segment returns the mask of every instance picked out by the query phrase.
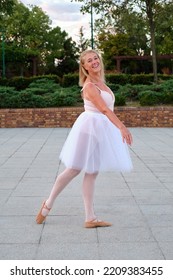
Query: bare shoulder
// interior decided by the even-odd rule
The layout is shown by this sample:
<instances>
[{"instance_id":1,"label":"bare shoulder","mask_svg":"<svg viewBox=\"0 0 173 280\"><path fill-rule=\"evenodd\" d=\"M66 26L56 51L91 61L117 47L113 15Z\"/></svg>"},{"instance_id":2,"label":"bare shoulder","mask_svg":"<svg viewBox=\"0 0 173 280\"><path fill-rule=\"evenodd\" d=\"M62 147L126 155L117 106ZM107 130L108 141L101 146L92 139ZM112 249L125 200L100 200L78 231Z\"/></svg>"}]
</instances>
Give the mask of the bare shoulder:
<instances>
[{"instance_id":1,"label":"bare shoulder","mask_svg":"<svg viewBox=\"0 0 173 280\"><path fill-rule=\"evenodd\" d=\"M92 82L86 82L83 87L83 91L90 94L94 94L94 93L98 92L98 87Z\"/></svg>"},{"instance_id":2,"label":"bare shoulder","mask_svg":"<svg viewBox=\"0 0 173 280\"><path fill-rule=\"evenodd\" d=\"M95 84L93 83L90 83L86 84L86 85L83 92L85 98L92 101L93 99L94 97L95 99L98 94L99 96L99 91Z\"/></svg>"},{"instance_id":3,"label":"bare shoulder","mask_svg":"<svg viewBox=\"0 0 173 280\"><path fill-rule=\"evenodd\" d=\"M86 81L83 86L83 89L91 89L89 88L93 89L95 86L96 85L92 82L88 81Z\"/></svg>"}]
</instances>

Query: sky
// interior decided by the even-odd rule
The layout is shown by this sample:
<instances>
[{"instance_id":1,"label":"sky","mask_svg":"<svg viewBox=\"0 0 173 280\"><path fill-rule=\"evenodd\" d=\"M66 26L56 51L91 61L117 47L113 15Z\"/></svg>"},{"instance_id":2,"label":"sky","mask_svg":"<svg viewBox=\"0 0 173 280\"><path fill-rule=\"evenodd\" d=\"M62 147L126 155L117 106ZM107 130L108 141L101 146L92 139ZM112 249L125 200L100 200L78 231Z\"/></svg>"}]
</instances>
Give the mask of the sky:
<instances>
[{"instance_id":1,"label":"sky","mask_svg":"<svg viewBox=\"0 0 173 280\"><path fill-rule=\"evenodd\" d=\"M24 6L32 5L36 5L42 8L43 11L48 15L52 22L52 27L54 27L59 26L63 32L64 29L68 34L69 36L73 38L73 40L78 41L79 37L79 30L82 25L84 27L85 35L86 38L90 38L90 16L89 14L83 15L80 11L81 3L75 2L71 2L71 0L21 0L19 1L26 5Z\"/></svg>"}]
</instances>

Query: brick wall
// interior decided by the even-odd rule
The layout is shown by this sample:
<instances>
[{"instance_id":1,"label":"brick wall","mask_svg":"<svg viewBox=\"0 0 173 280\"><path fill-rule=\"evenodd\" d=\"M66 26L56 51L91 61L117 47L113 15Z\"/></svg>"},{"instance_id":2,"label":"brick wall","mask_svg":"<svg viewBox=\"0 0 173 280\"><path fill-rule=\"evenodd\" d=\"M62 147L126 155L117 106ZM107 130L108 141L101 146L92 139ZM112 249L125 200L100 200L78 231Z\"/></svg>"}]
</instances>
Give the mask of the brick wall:
<instances>
[{"instance_id":1,"label":"brick wall","mask_svg":"<svg viewBox=\"0 0 173 280\"><path fill-rule=\"evenodd\" d=\"M62 108L26 109L0 109L0 127L3 128L28 127L71 127L74 122L79 115L83 110L83 108L77 107L69 107L67 108ZM168 106L166 107L116 107L115 110L116 115L129 127L173 127L173 107Z\"/></svg>"}]
</instances>

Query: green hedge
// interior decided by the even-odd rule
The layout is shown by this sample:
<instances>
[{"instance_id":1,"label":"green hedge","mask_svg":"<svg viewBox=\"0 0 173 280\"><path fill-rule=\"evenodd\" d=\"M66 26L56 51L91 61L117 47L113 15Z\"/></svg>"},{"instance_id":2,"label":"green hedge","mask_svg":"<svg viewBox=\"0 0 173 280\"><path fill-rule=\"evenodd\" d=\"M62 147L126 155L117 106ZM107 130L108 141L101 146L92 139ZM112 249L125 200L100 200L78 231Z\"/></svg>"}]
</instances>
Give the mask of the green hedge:
<instances>
[{"instance_id":1,"label":"green hedge","mask_svg":"<svg viewBox=\"0 0 173 280\"><path fill-rule=\"evenodd\" d=\"M18 90L21 90L26 88L33 82L40 79L45 79L52 80L56 83L59 84L64 87L78 86L79 82L79 77L78 73L73 73L75 74L65 74L62 79L56 75L48 75L29 77L30 78L24 77L15 77L11 79L4 79L0 78L0 86L8 86L13 87ZM153 83L154 78L152 74L132 74L134 75L126 74L106 74L106 82L109 84L120 85L124 85L129 84L134 85L138 84L149 85ZM166 80L173 79L173 75L163 75L159 74L158 76L159 80L163 81Z\"/></svg>"},{"instance_id":2,"label":"green hedge","mask_svg":"<svg viewBox=\"0 0 173 280\"><path fill-rule=\"evenodd\" d=\"M115 101L115 106L125 106L126 104L126 100L124 96L120 94L116 94Z\"/></svg>"},{"instance_id":3,"label":"green hedge","mask_svg":"<svg viewBox=\"0 0 173 280\"><path fill-rule=\"evenodd\" d=\"M48 95L42 96L44 95L35 95L30 92L28 92L22 91L15 95L9 94L1 94L0 92L0 108L36 108L55 107L68 106L72 106L76 105L76 100L75 96L71 95L72 94L66 95L60 92L56 92Z\"/></svg>"},{"instance_id":4,"label":"green hedge","mask_svg":"<svg viewBox=\"0 0 173 280\"><path fill-rule=\"evenodd\" d=\"M21 90L25 89L33 82L37 80L45 78L51 80L55 81L54 82L59 84L61 80L60 79L57 75L43 75L45 76L41 76L25 77L16 77L9 79L4 79L0 78L0 86L14 87L15 89L20 91Z\"/></svg>"},{"instance_id":5,"label":"green hedge","mask_svg":"<svg viewBox=\"0 0 173 280\"><path fill-rule=\"evenodd\" d=\"M141 92L139 95L140 104L143 106L152 106L157 104L161 104L162 102L161 103L162 98L162 94L157 92L155 92L151 90L148 90Z\"/></svg>"},{"instance_id":6,"label":"green hedge","mask_svg":"<svg viewBox=\"0 0 173 280\"><path fill-rule=\"evenodd\" d=\"M60 85L56 84L55 81L45 78L43 79L35 80L25 89L18 91L13 87L0 87L0 108L36 108L53 107L68 106L72 106L76 105L79 100L80 92L79 88L75 85L71 90L60 87Z\"/></svg>"},{"instance_id":7,"label":"green hedge","mask_svg":"<svg viewBox=\"0 0 173 280\"><path fill-rule=\"evenodd\" d=\"M81 88L77 85L65 87L60 86L54 78L51 79L47 77L31 80L27 88L21 90L17 90L15 86L0 86L0 108L36 108L68 106L75 106L82 103L81 92ZM169 80L160 82L158 85L154 84L153 83L149 85L137 84L138 85L128 84L123 85L112 83L108 83L115 95L115 106L125 106L127 101L135 101L139 102L141 106L149 106L167 104L173 105L173 79ZM68 81L72 81L73 74Z\"/></svg>"},{"instance_id":8,"label":"green hedge","mask_svg":"<svg viewBox=\"0 0 173 280\"><path fill-rule=\"evenodd\" d=\"M153 83L154 79L154 78L153 74L132 74L134 75L126 74L106 74L106 81L108 84L121 85L131 84L132 85L141 84L146 85L150 85ZM78 85L79 81L79 75L75 73L76 74L68 74L64 75L62 82L62 86L66 87L76 85ZM158 74L159 81L173 79L173 75L166 75Z\"/></svg>"},{"instance_id":9,"label":"green hedge","mask_svg":"<svg viewBox=\"0 0 173 280\"><path fill-rule=\"evenodd\" d=\"M168 104L172 105L173 103L173 80L168 80L170 81L163 82L159 85L153 85L150 89L142 91L138 94L140 105L144 106L148 106L159 105Z\"/></svg>"},{"instance_id":10,"label":"green hedge","mask_svg":"<svg viewBox=\"0 0 173 280\"><path fill-rule=\"evenodd\" d=\"M137 101L143 106L147 105L148 106L166 104L173 104L172 98L173 92L173 79L169 80L160 82L161 83L157 85L155 84L147 85L143 85L139 84L135 85L131 84L121 85L118 86L116 91L114 91L115 95L120 95L124 96L126 101Z\"/></svg>"},{"instance_id":11,"label":"green hedge","mask_svg":"<svg viewBox=\"0 0 173 280\"><path fill-rule=\"evenodd\" d=\"M153 74L132 74L134 75L126 74L107 74L106 77L106 81L109 83L123 85L129 84L134 85L140 84L143 85L149 85L153 84L154 78ZM164 75L158 74L158 78L160 81L165 80L173 79L173 75Z\"/></svg>"},{"instance_id":12,"label":"green hedge","mask_svg":"<svg viewBox=\"0 0 173 280\"><path fill-rule=\"evenodd\" d=\"M64 87L70 87L74 85L79 85L79 76L76 72L75 74L65 74L63 77L62 82L61 80L61 85Z\"/></svg>"}]
</instances>

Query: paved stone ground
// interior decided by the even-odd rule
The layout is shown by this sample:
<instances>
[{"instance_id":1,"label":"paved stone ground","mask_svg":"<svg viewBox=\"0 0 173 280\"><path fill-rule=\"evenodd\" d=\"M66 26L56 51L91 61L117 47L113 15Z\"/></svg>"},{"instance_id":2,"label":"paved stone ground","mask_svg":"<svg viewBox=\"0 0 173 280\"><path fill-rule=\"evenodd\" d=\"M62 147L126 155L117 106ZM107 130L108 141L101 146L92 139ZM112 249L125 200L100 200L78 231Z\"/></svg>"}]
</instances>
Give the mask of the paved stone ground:
<instances>
[{"instance_id":1,"label":"paved stone ground","mask_svg":"<svg viewBox=\"0 0 173 280\"><path fill-rule=\"evenodd\" d=\"M0 259L15 259L22 260L33 259L80 260L85 259L92 260L119 260L142 260L156 260L173 259L173 128L131 128L134 138L134 143L130 151L134 166L133 172L129 174L119 174L111 172L100 174L96 182L95 205L96 212L100 218L113 222L113 226L109 228L87 229L83 228L84 213L81 189L83 173L74 179L57 200L46 222L42 225L37 225L34 220L44 198L48 196L57 175L64 168L60 163L58 157L60 151L69 131L67 128L17 128L15 129L0 129Z\"/></svg>"}]
</instances>

